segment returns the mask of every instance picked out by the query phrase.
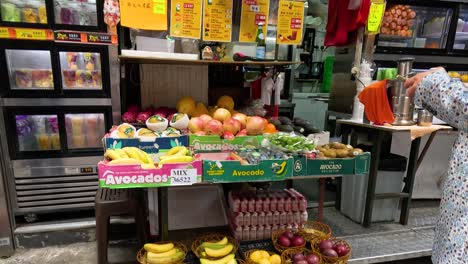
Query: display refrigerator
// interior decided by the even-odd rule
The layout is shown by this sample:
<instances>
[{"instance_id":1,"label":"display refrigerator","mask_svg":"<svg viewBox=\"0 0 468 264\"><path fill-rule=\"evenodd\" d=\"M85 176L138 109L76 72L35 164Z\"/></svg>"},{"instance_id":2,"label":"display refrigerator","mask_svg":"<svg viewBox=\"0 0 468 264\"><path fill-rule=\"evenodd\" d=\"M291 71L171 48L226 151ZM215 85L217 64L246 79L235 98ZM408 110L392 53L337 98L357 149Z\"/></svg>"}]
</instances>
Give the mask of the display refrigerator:
<instances>
[{"instance_id":1,"label":"display refrigerator","mask_svg":"<svg viewBox=\"0 0 468 264\"><path fill-rule=\"evenodd\" d=\"M111 78L111 74L118 76L117 47L90 43L77 43L65 42L61 39L26 40L13 37L0 41L0 117L5 132L0 137L7 150L2 157L6 166L5 178L12 210L15 216L75 210L90 209L94 208L94 196L98 185L97 164L102 158L102 136L109 130L116 118L116 113L120 114L119 78ZM62 0L40 1L0 0L0 25L21 32L23 28L48 30L55 33L61 30L74 30L74 34L105 34L102 11L103 1Z\"/></svg>"}]
</instances>

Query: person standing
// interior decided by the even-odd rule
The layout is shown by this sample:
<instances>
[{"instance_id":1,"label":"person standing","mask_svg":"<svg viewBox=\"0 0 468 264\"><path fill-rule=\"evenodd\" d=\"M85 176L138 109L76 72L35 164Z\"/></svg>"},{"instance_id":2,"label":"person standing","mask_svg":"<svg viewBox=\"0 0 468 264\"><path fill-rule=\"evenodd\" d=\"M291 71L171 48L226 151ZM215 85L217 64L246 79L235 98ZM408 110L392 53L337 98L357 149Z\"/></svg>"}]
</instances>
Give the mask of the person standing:
<instances>
[{"instance_id":1,"label":"person standing","mask_svg":"<svg viewBox=\"0 0 468 264\"><path fill-rule=\"evenodd\" d=\"M424 108L445 122L458 129L459 135L453 147L447 178L444 179L443 192L440 207L440 215L435 230L435 235L432 256L433 264L457 264L468 263L468 88L460 81L452 79L443 68L434 68L429 71L418 74L406 81L407 95L415 97L415 104Z\"/></svg>"}]
</instances>

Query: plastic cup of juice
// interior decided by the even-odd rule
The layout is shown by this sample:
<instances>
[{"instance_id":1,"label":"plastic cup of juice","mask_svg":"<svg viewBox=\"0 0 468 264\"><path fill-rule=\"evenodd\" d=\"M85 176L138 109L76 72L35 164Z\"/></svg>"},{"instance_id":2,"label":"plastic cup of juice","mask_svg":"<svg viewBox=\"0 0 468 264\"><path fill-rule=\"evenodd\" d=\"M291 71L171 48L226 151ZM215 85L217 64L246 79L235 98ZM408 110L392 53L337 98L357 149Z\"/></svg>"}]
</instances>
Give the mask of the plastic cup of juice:
<instances>
[{"instance_id":1,"label":"plastic cup of juice","mask_svg":"<svg viewBox=\"0 0 468 264\"><path fill-rule=\"evenodd\" d=\"M37 145L38 143L38 149L41 150L50 150L51 148L51 141L49 135L50 134L41 133L36 135Z\"/></svg>"}]
</instances>

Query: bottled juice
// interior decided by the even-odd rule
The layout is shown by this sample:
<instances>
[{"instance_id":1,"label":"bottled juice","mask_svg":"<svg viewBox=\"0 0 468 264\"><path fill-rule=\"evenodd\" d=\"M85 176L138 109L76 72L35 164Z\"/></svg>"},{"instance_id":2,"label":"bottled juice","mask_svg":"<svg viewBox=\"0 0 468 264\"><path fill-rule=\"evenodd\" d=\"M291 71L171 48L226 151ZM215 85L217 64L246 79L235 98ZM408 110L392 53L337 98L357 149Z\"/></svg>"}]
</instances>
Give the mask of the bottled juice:
<instances>
[{"instance_id":1,"label":"bottled juice","mask_svg":"<svg viewBox=\"0 0 468 264\"><path fill-rule=\"evenodd\" d=\"M265 220L265 224L268 225L272 225L273 223L273 213L271 212L267 212L266 215Z\"/></svg>"},{"instance_id":2,"label":"bottled juice","mask_svg":"<svg viewBox=\"0 0 468 264\"><path fill-rule=\"evenodd\" d=\"M248 212L253 213L251 212L255 212L255 200L252 196L248 201Z\"/></svg>"},{"instance_id":3,"label":"bottled juice","mask_svg":"<svg viewBox=\"0 0 468 264\"><path fill-rule=\"evenodd\" d=\"M280 213L277 211L273 213L272 221L273 225L278 225L280 222Z\"/></svg>"},{"instance_id":4,"label":"bottled juice","mask_svg":"<svg viewBox=\"0 0 468 264\"><path fill-rule=\"evenodd\" d=\"M256 226L252 226L250 227L249 240L256 240L257 238L257 228Z\"/></svg>"},{"instance_id":5,"label":"bottled juice","mask_svg":"<svg viewBox=\"0 0 468 264\"><path fill-rule=\"evenodd\" d=\"M264 229L263 225L259 225L257 228L256 233L256 239L259 240L263 239L265 238Z\"/></svg>"},{"instance_id":6,"label":"bottled juice","mask_svg":"<svg viewBox=\"0 0 468 264\"><path fill-rule=\"evenodd\" d=\"M285 212L281 212L280 215L280 219L279 223L282 224L286 224L287 222L287 213Z\"/></svg>"},{"instance_id":7,"label":"bottled juice","mask_svg":"<svg viewBox=\"0 0 468 264\"><path fill-rule=\"evenodd\" d=\"M248 226L244 226L243 230L242 231L242 239L243 241L250 240L250 227Z\"/></svg>"},{"instance_id":8,"label":"bottled juice","mask_svg":"<svg viewBox=\"0 0 468 264\"><path fill-rule=\"evenodd\" d=\"M254 213L251 213L250 221L250 225L252 226L256 226L258 223L258 213L256 212L252 212Z\"/></svg>"},{"instance_id":9,"label":"bottled juice","mask_svg":"<svg viewBox=\"0 0 468 264\"><path fill-rule=\"evenodd\" d=\"M265 225L266 216L264 212L260 212L258 215L257 224L260 225Z\"/></svg>"}]
</instances>

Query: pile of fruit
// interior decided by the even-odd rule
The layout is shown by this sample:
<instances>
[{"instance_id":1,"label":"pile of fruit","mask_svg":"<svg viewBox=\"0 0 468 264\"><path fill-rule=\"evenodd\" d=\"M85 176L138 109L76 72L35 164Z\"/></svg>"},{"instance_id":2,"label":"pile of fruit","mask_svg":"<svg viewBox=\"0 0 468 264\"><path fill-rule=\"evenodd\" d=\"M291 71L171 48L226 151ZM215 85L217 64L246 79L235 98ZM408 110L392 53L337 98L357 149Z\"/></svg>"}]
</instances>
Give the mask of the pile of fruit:
<instances>
[{"instance_id":1,"label":"pile of fruit","mask_svg":"<svg viewBox=\"0 0 468 264\"><path fill-rule=\"evenodd\" d=\"M185 257L185 253L182 249L177 247L172 243L158 244L148 243L143 246L146 252L146 263L155 264L181 263Z\"/></svg>"},{"instance_id":2,"label":"pile of fruit","mask_svg":"<svg viewBox=\"0 0 468 264\"><path fill-rule=\"evenodd\" d=\"M143 110L140 110L139 106L133 105L127 108L129 109L122 116L122 121L128 123L132 123L145 124L145 123L150 117L154 115L158 115L168 119L171 120L171 116L176 113L177 113L177 110L173 108L163 107L153 108L155 107L149 107Z\"/></svg>"},{"instance_id":3,"label":"pile of fruit","mask_svg":"<svg viewBox=\"0 0 468 264\"><path fill-rule=\"evenodd\" d=\"M293 134L287 133L276 133L278 134L273 134L266 137L262 142L262 146L267 147L273 147L285 152L290 153L307 153L312 152L315 148L314 141L303 136L297 136Z\"/></svg>"},{"instance_id":4,"label":"pile of fruit","mask_svg":"<svg viewBox=\"0 0 468 264\"><path fill-rule=\"evenodd\" d=\"M247 253L249 263L260 264L280 264L282 263L281 258L278 254L270 253L264 250L254 250Z\"/></svg>"},{"instance_id":5,"label":"pile of fruit","mask_svg":"<svg viewBox=\"0 0 468 264\"><path fill-rule=\"evenodd\" d=\"M320 264L320 257L315 254L311 253L306 254L300 253L298 253L294 255L292 259L288 260L285 264Z\"/></svg>"},{"instance_id":6,"label":"pile of fruit","mask_svg":"<svg viewBox=\"0 0 468 264\"><path fill-rule=\"evenodd\" d=\"M228 237L223 237L221 240L213 242L204 242L198 246L196 250L198 255L200 258L200 264L236 264L237 262L235 259L235 253L236 249L234 244L229 242Z\"/></svg>"},{"instance_id":7,"label":"pile of fruit","mask_svg":"<svg viewBox=\"0 0 468 264\"><path fill-rule=\"evenodd\" d=\"M347 255L350 251L349 247L344 243L342 242L335 242L332 240L328 239L322 241L318 244L318 248L319 252L325 256L334 258L337 257L342 257Z\"/></svg>"},{"instance_id":8,"label":"pile of fruit","mask_svg":"<svg viewBox=\"0 0 468 264\"><path fill-rule=\"evenodd\" d=\"M125 147L121 149L107 149L104 155L105 159L109 161L108 165L140 165L146 169L152 169L156 168L153 160L151 156L147 153L138 148L134 147Z\"/></svg>"},{"instance_id":9,"label":"pile of fruit","mask_svg":"<svg viewBox=\"0 0 468 264\"><path fill-rule=\"evenodd\" d=\"M295 233L291 230L285 230L277 239L277 244L282 247L287 248L303 247L306 243L305 239L298 233Z\"/></svg>"},{"instance_id":10,"label":"pile of fruit","mask_svg":"<svg viewBox=\"0 0 468 264\"><path fill-rule=\"evenodd\" d=\"M363 150L359 148L354 148L354 147L350 145L346 145L342 143L336 142L335 142L321 146L317 146L316 148L318 152L317 154L317 158L343 158L354 157L362 154Z\"/></svg>"},{"instance_id":11,"label":"pile of fruit","mask_svg":"<svg viewBox=\"0 0 468 264\"><path fill-rule=\"evenodd\" d=\"M308 121L301 118L294 118L294 120L289 119L291 118L280 116L277 120L271 119L270 118L269 122L275 125L280 132L292 132L297 135L301 136L305 135L306 136L310 134L319 133L320 131L321 130L315 127Z\"/></svg>"},{"instance_id":12,"label":"pile of fruit","mask_svg":"<svg viewBox=\"0 0 468 264\"><path fill-rule=\"evenodd\" d=\"M468 74L461 74L458 72L453 71L449 71L448 74L451 78L458 79L459 79L463 82L468 82Z\"/></svg>"},{"instance_id":13,"label":"pile of fruit","mask_svg":"<svg viewBox=\"0 0 468 264\"><path fill-rule=\"evenodd\" d=\"M134 126L128 123L124 123L118 126L111 129L110 134L110 138L119 138L123 139L128 138L138 138L144 141L154 141L155 138L162 137L177 137L186 133L189 121L188 115L181 113L174 113L169 120L160 115L155 115L150 117L146 120L146 124L147 128L141 128L137 130Z\"/></svg>"},{"instance_id":14,"label":"pile of fruit","mask_svg":"<svg viewBox=\"0 0 468 264\"><path fill-rule=\"evenodd\" d=\"M164 154L159 157L159 161L157 162L154 161L151 155L140 149L135 147L125 147L121 149L107 149L104 155L105 159L109 161L108 165L140 165L146 169L156 169L156 164L160 167L165 164L177 163L181 163L192 162L194 159L187 147L183 146L177 146L172 148Z\"/></svg>"},{"instance_id":15,"label":"pile of fruit","mask_svg":"<svg viewBox=\"0 0 468 264\"><path fill-rule=\"evenodd\" d=\"M414 18L416 17L416 13L407 5L395 5L385 10L384 17L382 22L381 33L387 35L397 36L404 37L410 37L414 34L412 28L414 24Z\"/></svg>"}]
</instances>

